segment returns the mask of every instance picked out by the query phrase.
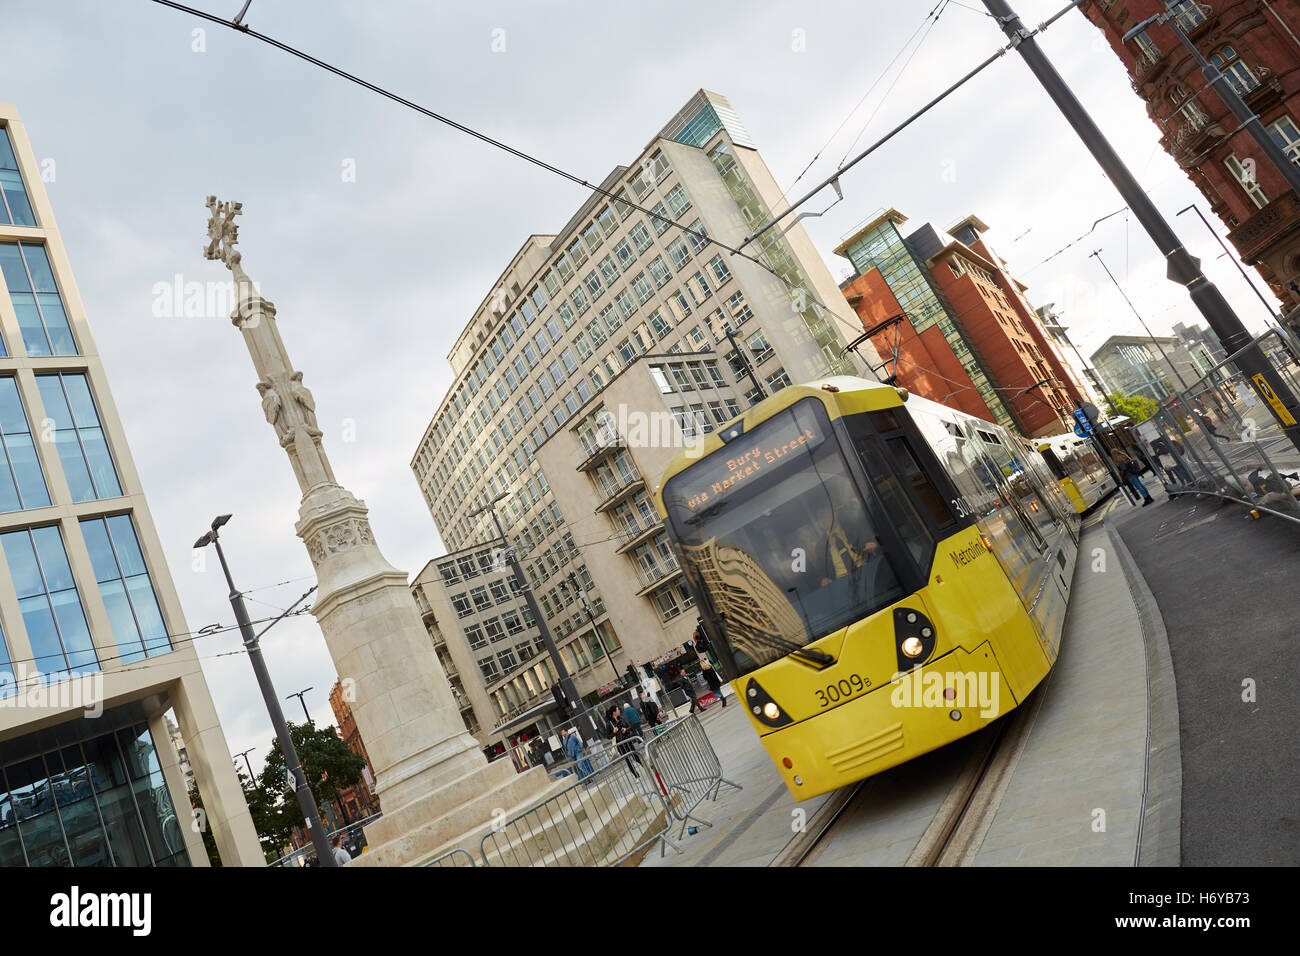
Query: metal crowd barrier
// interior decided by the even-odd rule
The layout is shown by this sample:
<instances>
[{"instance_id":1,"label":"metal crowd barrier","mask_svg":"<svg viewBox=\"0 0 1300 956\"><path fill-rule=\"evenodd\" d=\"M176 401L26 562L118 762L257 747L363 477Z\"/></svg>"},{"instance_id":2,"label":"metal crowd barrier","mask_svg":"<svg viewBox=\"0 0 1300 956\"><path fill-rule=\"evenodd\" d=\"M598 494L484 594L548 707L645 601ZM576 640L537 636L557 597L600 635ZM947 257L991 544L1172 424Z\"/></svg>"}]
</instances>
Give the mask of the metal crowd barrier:
<instances>
[{"instance_id":1,"label":"metal crowd barrier","mask_svg":"<svg viewBox=\"0 0 1300 956\"><path fill-rule=\"evenodd\" d=\"M688 823L692 821L705 826L713 825L692 813L707 799L715 800L724 785L740 791L742 786L723 778L720 761L697 716L689 714L668 723L646 744L646 753L667 806L680 827L678 841L684 839ZM665 836L661 844L661 856L666 844L681 852L680 848Z\"/></svg>"},{"instance_id":2,"label":"metal crowd barrier","mask_svg":"<svg viewBox=\"0 0 1300 956\"><path fill-rule=\"evenodd\" d=\"M1228 357L1187 388L1178 393L1148 422L1133 429L1145 441L1148 460L1159 465L1157 476L1170 494L1206 494L1235 502L1300 524L1300 455L1278 425L1269 402L1261 397L1257 388L1232 363L1244 349ZM1300 367L1289 343L1276 329L1258 336L1247 348L1258 347L1295 394L1300 394ZM1157 438L1163 442L1158 451L1154 447Z\"/></svg>"},{"instance_id":3,"label":"metal crowd barrier","mask_svg":"<svg viewBox=\"0 0 1300 956\"><path fill-rule=\"evenodd\" d=\"M629 754L610 753L610 762L567 789L495 828L481 839L479 853L484 866L572 867L577 866L616 866L665 835L672 819L671 807L645 760L643 741L635 737Z\"/></svg>"},{"instance_id":4,"label":"metal crowd barrier","mask_svg":"<svg viewBox=\"0 0 1300 956\"><path fill-rule=\"evenodd\" d=\"M723 785L739 790L741 786L723 778L721 764L697 716L688 715L662 725L648 741L634 736L625 754L613 744L600 748L605 764L570 787L496 827L481 838L477 860L467 849L453 850L427 862L422 866L517 866L540 867L616 866L659 842L661 854L670 846L680 854L683 849L668 835L674 824L680 824L679 841L684 838L687 824L712 825L693 813L707 799L716 799ZM593 747L584 752L584 759L591 759Z\"/></svg>"},{"instance_id":5,"label":"metal crowd barrier","mask_svg":"<svg viewBox=\"0 0 1300 956\"><path fill-rule=\"evenodd\" d=\"M473 868L477 866L473 856L467 850L456 848L422 864L421 867L468 867Z\"/></svg>"}]
</instances>

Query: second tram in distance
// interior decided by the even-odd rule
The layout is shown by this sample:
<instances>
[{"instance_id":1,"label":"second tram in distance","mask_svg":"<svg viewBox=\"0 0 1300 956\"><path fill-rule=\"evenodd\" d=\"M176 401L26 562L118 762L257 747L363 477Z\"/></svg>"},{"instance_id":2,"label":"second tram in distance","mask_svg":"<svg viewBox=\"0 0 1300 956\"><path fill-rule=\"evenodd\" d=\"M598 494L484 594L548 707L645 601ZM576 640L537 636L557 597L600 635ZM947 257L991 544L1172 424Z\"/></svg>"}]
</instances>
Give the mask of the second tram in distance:
<instances>
[{"instance_id":1,"label":"second tram in distance","mask_svg":"<svg viewBox=\"0 0 1300 956\"><path fill-rule=\"evenodd\" d=\"M1034 446L1001 427L879 383L847 376L785 388L704 439L701 447L676 457L655 498L726 674L783 780L799 801L888 769L977 730L1020 704L1056 661L1077 553L1079 516Z\"/></svg>"},{"instance_id":2,"label":"second tram in distance","mask_svg":"<svg viewBox=\"0 0 1300 956\"><path fill-rule=\"evenodd\" d=\"M1071 432L1059 435L1035 439L1038 451L1077 513L1083 514L1114 492L1118 486L1090 440L1080 438Z\"/></svg>"}]
</instances>

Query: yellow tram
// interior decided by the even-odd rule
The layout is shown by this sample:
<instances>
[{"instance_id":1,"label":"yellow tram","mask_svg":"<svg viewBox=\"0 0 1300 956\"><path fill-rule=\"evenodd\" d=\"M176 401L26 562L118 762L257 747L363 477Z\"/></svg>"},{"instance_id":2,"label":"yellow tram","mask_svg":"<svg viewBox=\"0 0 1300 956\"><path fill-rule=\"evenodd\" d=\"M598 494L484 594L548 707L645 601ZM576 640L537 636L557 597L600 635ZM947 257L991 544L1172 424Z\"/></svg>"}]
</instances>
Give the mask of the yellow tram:
<instances>
[{"instance_id":1,"label":"yellow tram","mask_svg":"<svg viewBox=\"0 0 1300 956\"><path fill-rule=\"evenodd\" d=\"M1065 434L1037 439L1038 451L1077 513L1083 514L1114 492L1118 486L1090 440L1080 438L1071 432Z\"/></svg>"},{"instance_id":2,"label":"yellow tram","mask_svg":"<svg viewBox=\"0 0 1300 956\"><path fill-rule=\"evenodd\" d=\"M780 775L798 801L883 771L970 733L1016 707L1048 672L1056 659L1077 552L1079 517L1033 445L995 425L885 385L849 376L782 389L673 460L655 498L725 671Z\"/></svg>"}]
</instances>

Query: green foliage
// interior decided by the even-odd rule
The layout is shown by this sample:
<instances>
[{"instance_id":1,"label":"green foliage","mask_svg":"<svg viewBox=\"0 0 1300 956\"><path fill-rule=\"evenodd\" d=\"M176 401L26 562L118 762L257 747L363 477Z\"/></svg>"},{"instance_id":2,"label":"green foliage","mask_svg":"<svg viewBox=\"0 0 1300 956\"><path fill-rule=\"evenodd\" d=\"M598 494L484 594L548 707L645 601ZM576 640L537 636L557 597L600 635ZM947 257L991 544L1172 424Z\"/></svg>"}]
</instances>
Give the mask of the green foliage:
<instances>
[{"instance_id":1,"label":"green foliage","mask_svg":"<svg viewBox=\"0 0 1300 956\"><path fill-rule=\"evenodd\" d=\"M201 833L203 842L211 867L221 867L222 863L213 833L204 813L199 819L203 822ZM200 793L196 785L189 789L188 796L192 809L203 811L204 807Z\"/></svg>"},{"instance_id":2,"label":"green foliage","mask_svg":"<svg viewBox=\"0 0 1300 956\"><path fill-rule=\"evenodd\" d=\"M1118 393L1107 394L1106 400L1116 414L1130 417L1135 425L1143 422L1155 415L1159 409L1159 405L1155 400L1142 396L1125 396Z\"/></svg>"},{"instance_id":3,"label":"green foliage","mask_svg":"<svg viewBox=\"0 0 1300 956\"><path fill-rule=\"evenodd\" d=\"M308 783L318 807L338 797L341 789L355 785L361 778L365 763L364 758L352 752L332 727L318 728L310 724L289 724L291 738L307 777ZM283 833L287 844L289 828L303 826L305 822L292 785L287 776L283 754L278 739L273 741L266 763L259 779L259 788L265 792L277 815L268 817L267 823L275 834Z\"/></svg>"}]
</instances>

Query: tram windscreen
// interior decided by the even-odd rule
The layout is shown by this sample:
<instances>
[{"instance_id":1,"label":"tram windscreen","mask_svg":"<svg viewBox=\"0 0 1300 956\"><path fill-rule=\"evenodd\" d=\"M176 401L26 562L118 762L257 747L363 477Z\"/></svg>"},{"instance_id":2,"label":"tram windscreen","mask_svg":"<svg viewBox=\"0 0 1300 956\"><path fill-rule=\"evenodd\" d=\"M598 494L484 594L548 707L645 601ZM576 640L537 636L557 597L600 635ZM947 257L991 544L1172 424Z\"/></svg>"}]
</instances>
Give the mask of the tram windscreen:
<instances>
[{"instance_id":1,"label":"tram windscreen","mask_svg":"<svg viewBox=\"0 0 1300 956\"><path fill-rule=\"evenodd\" d=\"M662 499L680 551L684 570L724 622L724 635L740 673L748 672L855 621L903 596L900 586L849 470L822 403L804 398L668 480Z\"/></svg>"}]
</instances>

